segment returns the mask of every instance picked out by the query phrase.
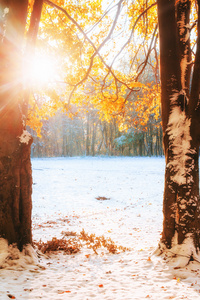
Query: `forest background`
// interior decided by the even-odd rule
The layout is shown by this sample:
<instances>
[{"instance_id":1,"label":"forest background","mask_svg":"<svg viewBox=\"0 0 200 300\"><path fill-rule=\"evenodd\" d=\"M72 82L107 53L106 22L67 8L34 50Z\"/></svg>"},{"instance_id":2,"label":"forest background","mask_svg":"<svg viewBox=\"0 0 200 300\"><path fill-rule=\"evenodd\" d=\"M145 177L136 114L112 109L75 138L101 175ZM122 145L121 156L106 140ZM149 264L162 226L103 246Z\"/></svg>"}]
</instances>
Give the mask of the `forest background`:
<instances>
[{"instance_id":1,"label":"forest background","mask_svg":"<svg viewBox=\"0 0 200 300\"><path fill-rule=\"evenodd\" d=\"M62 12L50 6L48 2L44 4L38 37L35 56L36 58L29 70L32 93L32 101L30 101L30 130L34 139L31 153L32 157L113 155L144 156L163 156L160 108L160 88L158 64L159 57L158 42L157 22L154 22L156 17L156 8L152 4L145 1L131 2L128 6L120 2L109 1L98 6L98 1L87 1L83 4L74 0L71 4L67 4L67 9L76 22L80 23L87 35L98 45L102 52L100 58L96 54L92 67L89 61L93 50L92 45L86 39ZM113 67L112 75L108 65ZM145 34L142 29L147 25ZM35 63L36 72L32 69ZM133 34L131 27L136 29Z\"/></svg>"}]
</instances>

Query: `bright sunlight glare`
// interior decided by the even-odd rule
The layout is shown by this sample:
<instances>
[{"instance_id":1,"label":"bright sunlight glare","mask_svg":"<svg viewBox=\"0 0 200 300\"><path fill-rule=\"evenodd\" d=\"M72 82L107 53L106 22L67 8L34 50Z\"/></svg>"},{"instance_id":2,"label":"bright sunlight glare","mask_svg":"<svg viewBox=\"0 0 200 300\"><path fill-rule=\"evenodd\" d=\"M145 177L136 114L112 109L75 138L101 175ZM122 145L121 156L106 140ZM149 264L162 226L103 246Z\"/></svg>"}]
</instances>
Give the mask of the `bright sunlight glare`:
<instances>
[{"instance_id":1,"label":"bright sunlight glare","mask_svg":"<svg viewBox=\"0 0 200 300\"><path fill-rule=\"evenodd\" d=\"M56 77L57 73L55 60L51 57L45 56L35 56L35 58L31 60L27 59L25 64L24 67L24 79L26 83L30 86L35 86L39 87L41 86L43 87L54 81Z\"/></svg>"}]
</instances>

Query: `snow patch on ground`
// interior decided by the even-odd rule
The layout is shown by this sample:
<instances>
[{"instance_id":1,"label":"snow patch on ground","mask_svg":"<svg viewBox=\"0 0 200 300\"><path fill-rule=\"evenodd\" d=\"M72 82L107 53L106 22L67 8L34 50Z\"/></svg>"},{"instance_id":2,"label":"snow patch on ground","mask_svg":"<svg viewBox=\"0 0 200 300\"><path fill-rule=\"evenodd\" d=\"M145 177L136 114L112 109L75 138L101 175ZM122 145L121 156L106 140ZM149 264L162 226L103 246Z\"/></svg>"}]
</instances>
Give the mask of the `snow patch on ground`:
<instances>
[{"instance_id":1,"label":"snow patch on ground","mask_svg":"<svg viewBox=\"0 0 200 300\"><path fill-rule=\"evenodd\" d=\"M109 237L117 244L131 248L131 250L117 254L111 254L103 249L98 250L98 256L91 249L83 248L80 253L72 255L65 255L61 252L46 257L42 256L39 259L39 264L21 271L17 268L7 269L0 269L0 299L5 300L12 296L19 300L45 299L52 300L73 299L77 300L96 299L114 300L168 299L178 300L183 299L200 299L200 264L193 260L187 267L176 269L170 263L166 263L161 257L151 256L159 241L162 228L162 203L164 182L164 158L105 158L73 158L33 159L33 240L49 240L55 236L60 239L63 231L70 231L79 232L84 228L86 232ZM110 199L101 201L96 199L100 197ZM8 249L4 242L1 249ZM1 255L8 250L2 250Z\"/></svg>"}]
</instances>

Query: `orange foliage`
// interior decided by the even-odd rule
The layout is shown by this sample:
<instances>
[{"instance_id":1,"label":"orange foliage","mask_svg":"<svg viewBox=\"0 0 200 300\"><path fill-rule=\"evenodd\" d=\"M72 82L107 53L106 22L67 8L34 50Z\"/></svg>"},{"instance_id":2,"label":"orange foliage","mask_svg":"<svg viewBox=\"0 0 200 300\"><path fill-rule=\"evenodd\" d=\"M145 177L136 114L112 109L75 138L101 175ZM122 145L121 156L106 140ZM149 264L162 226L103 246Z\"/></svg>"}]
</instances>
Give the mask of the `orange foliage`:
<instances>
[{"instance_id":1,"label":"orange foliage","mask_svg":"<svg viewBox=\"0 0 200 300\"><path fill-rule=\"evenodd\" d=\"M103 48L99 52L98 49L108 36L113 24L115 10L110 14L104 15L103 11L102 0L84 1L53 0L52 2L60 6L73 18L74 22L62 11L44 2L36 51L45 55L50 55L55 62L58 74L57 81L39 89L34 87L30 103L29 117L27 124L37 131L39 136L42 120L55 114L56 110L64 110L69 116L80 115L84 111L95 109L103 120L109 121L115 117L121 130L126 130L131 127L147 129L148 123L153 121L156 127L160 124L160 88L157 79L137 78L137 73L144 67L141 58L146 59L149 49L149 43L154 32L155 38L152 51L157 51L156 27L157 23L157 9L154 0L139 0L133 1L129 4L123 2L121 10L122 17L115 27L110 42L106 42ZM125 38L129 35L134 25L135 30L125 49L118 62L125 60L129 65L129 70L123 70L121 64L112 64L112 69L108 67L125 43ZM154 60L150 62L151 68L157 71L159 56ZM196 13L193 5L193 20ZM33 0L29 0L31 10ZM75 23L79 24L79 29ZM124 26L125 19L127 23Z\"/></svg>"}]
</instances>

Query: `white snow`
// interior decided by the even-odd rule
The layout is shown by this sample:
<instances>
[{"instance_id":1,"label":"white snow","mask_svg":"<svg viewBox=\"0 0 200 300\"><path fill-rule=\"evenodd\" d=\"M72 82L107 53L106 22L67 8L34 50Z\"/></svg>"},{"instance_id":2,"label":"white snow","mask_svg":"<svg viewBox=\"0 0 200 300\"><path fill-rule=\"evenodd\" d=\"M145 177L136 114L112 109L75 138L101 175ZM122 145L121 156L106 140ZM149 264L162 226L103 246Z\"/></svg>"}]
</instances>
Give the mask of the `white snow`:
<instances>
[{"instance_id":1,"label":"white snow","mask_svg":"<svg viewBox=\"0 0 200 300\"><path fill-rule=\"evenodd\" d=\"M19 138L20 142L23 143L27 144L27 146L31 138L31 134L26 130L23 130L23 131L20 137Z\"/></svg>"},{"instance_id":2,"label":"white snow","mask_svg":"<svg viewBox=\"0 0 200 300\"><path fill-rule=\"evenodd\" d=\"M193 260L187 267L176 269L169 256L169 264L161 258L151 255L159 243L162 226L162 204L164 180L164 158L114 158L67 158L33 159L33 239L46 241L54 237L61 238L61 231L71 231L80 232L83 228L87 232L110 237L116 244L132 248L131 250L117 254L108 254L104 248L98 250L98 256L91 249L83 248L80 253L72 255L65 255L61 252L57 254L53 254L48 258L41 256L38 265L26 265L23 269L20 265L8 266L4 269L0 269L0 299L37 299L57 300L68 299L84 300L89 299L107 300L164 299L200 299L200 264ZM191 247L190 237L185 242L185 249L176 247L172 250L185 255L185 251ZM4 242L0 246L2 258L5 260L8 245ZM110 198L110 200L100 201L95 198L102 197Z\"/></svg>"},{"instance_id":3,"label":"white snow","mask_svg":"<svg viewBox=\"0 0 200 300\"><path fill-rule=\"evenodd\" d=\"M5 15L9 13L9 7L5 7L7 8L4 8L4 13L3 17L5 17Z\"/></svg>"},{"instance_id":4,"label":"white snow","mask_svg":"<svg viewBox=\"0 0 200 300\"><path fill-rule=\"evenodd\" d=\"M37 263L37 256L35 251L31 245L27 245L23 250L22 252L19 251L15 245L8 245L7 241L5 239L1 238L0 239L0 269L3 268L13 269L17 268L19 270L27 267L27 265L33 264Z\"/></svg>"},{"instance_id":5,"label":"white snow","mask_svg":"<svg viewBox=\"0 0 200 300\"><path fill-rule=\"evenodd\" d=\"M173 106L169 117L168 126L167 130L169 135L170 145L174 156L173 160L168 163L168 167L172 167L174 172L174 176L171 176L171 180L179 185L186 184L186 179L188 183L189 178L187 176L188 168L186 168L186 164L189 160L191 161L191 157L188 155L195 150L191 150L191 145L190 140L191 142L190 130L191 120L187 118L184 111L181 111L181 108L178 106ZM171 99L172 103L176 101L180 93L174 93ZM191 170L195 166L191 163ZM194 180L193 179L190 175L190 180ZM180 94L183 92L181 90Z\"/></svg>"}]
</instances>

